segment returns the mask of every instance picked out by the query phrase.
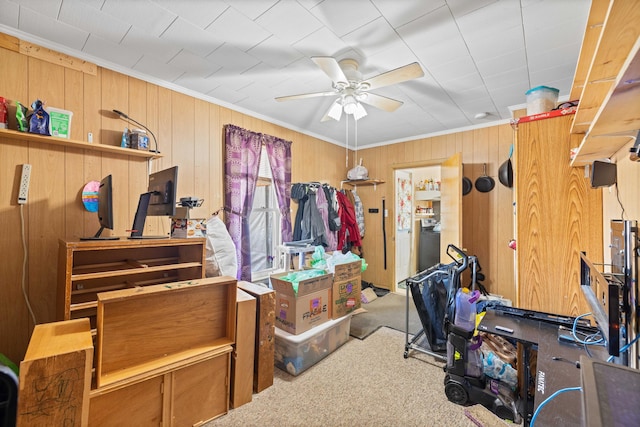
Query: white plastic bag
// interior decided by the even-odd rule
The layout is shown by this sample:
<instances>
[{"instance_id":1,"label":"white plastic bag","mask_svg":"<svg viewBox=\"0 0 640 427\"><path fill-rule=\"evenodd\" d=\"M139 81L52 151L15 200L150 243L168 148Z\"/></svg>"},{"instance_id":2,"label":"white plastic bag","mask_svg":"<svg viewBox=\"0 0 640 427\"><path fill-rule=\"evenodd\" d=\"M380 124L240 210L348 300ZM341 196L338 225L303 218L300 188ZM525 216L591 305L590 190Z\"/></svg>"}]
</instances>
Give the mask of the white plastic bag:
<instances>
[{"instance_id":1,"label":"white plastic bag","mask_svg":"<svg viewBox=\"0 0 640 427\"><path fill-rule=\"evenodd\" d=\"M361 157L359 164L352 169L348 171L347 176L348 180L364 180L368 179L368 171L366 167L362 166L362 159Z\"/></svg>"},{"instance_id":2,"label":"white plastic bag","mask_svg":"<svg viewBox=\"0 0 640 427\"><path fill-rule=\"evenodd\" d=\"M237 271L237 262L235 246L224 223L218 216L214 215L207 222L206 255L206 266L205 271L206 277L227 276L236 277Z\"/></svg>"}]
</instances>

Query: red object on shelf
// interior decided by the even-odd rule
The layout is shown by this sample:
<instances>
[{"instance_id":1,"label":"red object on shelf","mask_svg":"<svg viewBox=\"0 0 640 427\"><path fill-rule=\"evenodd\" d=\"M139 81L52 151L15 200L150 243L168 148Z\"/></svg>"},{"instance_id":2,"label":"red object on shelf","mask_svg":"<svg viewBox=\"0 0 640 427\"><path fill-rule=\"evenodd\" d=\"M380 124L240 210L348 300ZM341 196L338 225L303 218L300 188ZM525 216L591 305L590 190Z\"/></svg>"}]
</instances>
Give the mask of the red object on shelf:
<instances>
[{"instance_id":1,"label":"red object on shelf","mask_svg":"<svg viewBox=\"0 0 640 427\"><path fill-rule=\"evenodd\" d=\"M520 117L521 118L513 119L512 122L514 124L523 123L545 119L573 114L577 111L577 106L571 106L571 107L560 109L533 115Z\"/></svg>"}]
</instances>

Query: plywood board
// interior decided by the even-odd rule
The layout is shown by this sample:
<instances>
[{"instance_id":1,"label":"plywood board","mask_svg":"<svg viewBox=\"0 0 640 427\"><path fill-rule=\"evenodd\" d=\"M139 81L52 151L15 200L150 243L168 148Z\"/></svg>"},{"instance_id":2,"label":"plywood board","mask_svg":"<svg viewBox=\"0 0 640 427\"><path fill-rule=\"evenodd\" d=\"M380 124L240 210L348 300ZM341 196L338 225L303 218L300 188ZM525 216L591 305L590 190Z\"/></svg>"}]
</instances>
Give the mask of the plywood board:
<instances>
[{"instance_id":1,"label":"plywood board","mask_svg":"<svg viewBox=\"0 0 640 427\"><path fill-rule=\"evenodd\" d=\"M241 289L237 289L237 309L236 336L231 366L231 377L230 404L234 409L246 403L251 402L253 390L253 372L255 349L256 323L256 298Z\"/></svg>"},{"instance_id":2,"label":"plywood board","mask_svg":"<svg viewBox=\"0 0 640 427\"><path fill-rule=\"evenodd\" d=\"M275 308L276 304L275 291L265 287L244 281L238 281L238 287L256 298L257 305L256 318L256 332L253 386L254 392L258 393L267 388L273 385L275 354Z\"/></svg>"}]
</instances>

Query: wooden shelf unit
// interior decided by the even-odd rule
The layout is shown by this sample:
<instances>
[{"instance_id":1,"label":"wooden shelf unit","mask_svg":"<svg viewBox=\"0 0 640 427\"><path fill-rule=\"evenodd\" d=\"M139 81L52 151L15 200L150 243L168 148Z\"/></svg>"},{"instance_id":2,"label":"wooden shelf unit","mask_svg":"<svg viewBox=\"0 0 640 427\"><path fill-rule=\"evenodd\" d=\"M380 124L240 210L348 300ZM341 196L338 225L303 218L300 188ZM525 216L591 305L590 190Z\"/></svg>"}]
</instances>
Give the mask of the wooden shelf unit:
<instances>
[{"instance_id":1,"label":"wooden shelf unit","mask_svg":"<svg viewBox=\"0 0 640 427\"><path fill-rule=\"evenodd\" d=\"M58 269L57 320L66 320L90 316L95 327L97 293L201 278L205 278L205 238L190 238L188 239L167 239L96 241L59 240Z\"/></svg>"},{"instance_id":2,"label":"wooden shelf unit","mask_svg":"<svg viewBox=\"0 0 640 427\"><path fill-rule=\"evenodd\" d=\"M640 28L637 24L640 19L640 10L635 2L616 0L593 2L589 17L570 98L580 100L570 133L585 135L571 164L573 166L583 166L595 160L610 157L635 137L640 125L640 103L636 101L640 95Z\"/></svg>"},{"instance_id":3,"label":"wooden shelf unit","mask_svg":"<svg viewBox=\"0 0 640 427\"><path fill-rule=\"evenodd\" d=\"M31 133L5 129L0 129L0 141L5 140L11 140L25 142L35 142L48 144L58 146L76 148L122 155L146 158L161 158L161 154L149 151L132 149L97 143L91 143L83 141L56 137L42 135Z\"/></svg>"},{"instance_id":4,"label":"wooden shelf unit","mask_svg":"<svg viewBox=\"0 0 640 427\"><path fill-rule=\"evenodd\" d=\"M349 180L341 181L341 189L345 184L352 187L363 186L373 186L375 191L377 185L379 184L383 184L385 181L377 179L369 179L365 180Z\"/></svg>"}]
</instances>

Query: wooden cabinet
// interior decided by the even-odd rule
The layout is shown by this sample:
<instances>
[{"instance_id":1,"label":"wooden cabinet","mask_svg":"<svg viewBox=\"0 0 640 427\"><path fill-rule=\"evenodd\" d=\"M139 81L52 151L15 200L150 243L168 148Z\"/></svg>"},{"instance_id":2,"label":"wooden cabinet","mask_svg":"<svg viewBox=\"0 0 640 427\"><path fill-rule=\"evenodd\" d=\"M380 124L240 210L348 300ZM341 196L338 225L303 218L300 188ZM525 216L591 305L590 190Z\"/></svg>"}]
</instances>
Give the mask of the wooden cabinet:
<instances>
[{"instance_id":1,"label":"wooden cabinet","mask_svg":"<svg viewBox=\"0 0 640 427\"><path fill-rule=\"evenodd\" d=\"M205 239L195 238L191 239L166 239L98 241L59 241L58 268L57 317L60 321L83 317L90 317L94 328L98 293L129 288L201 278L205 277Z\"/></svg>"},{"instance_id":2,"label":"wooden cabinet","mask_svg":"<svg viewBox=\"0 0 640 427\"><path fill-rule=\"evenodd\" d=\"M184 426L201 425L227 412L229 405L229 375L231 346L224 346L212 352L201 361L181 363L178 367L132 381L126 381L106 387L91 390L88 417L90 426L117 427L125 425L138 426Z\"/></svg>"},{"instance_id":3,"label":"wooden cabinet","mask_svg":"<svg viewBox=\"0 0 640 427\"><path fill-rule=\"evenodd\" d=\"M589 311L579 286L580 270L580 252L584 251L596 262L602 262L602 192L591 188L581 168L571 168L568 161L570 149L581 136L569 134L572 117L560 117L519 124L514 159L516 230L517 247L516 254L516 284L518 307L566 315L578 315Z\"/></svg>"}]
</instances>

